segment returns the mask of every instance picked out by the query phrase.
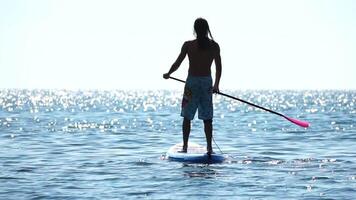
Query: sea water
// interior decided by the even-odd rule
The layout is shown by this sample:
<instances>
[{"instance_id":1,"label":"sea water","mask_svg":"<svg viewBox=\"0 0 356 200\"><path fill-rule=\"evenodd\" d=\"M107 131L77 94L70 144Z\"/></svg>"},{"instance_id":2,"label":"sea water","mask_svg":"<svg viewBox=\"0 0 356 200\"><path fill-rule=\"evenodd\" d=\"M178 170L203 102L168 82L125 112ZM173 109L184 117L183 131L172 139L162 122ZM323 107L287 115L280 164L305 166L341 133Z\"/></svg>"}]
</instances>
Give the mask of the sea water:
<instances>
[{"instance_id":1,"label":"sea water","mask_svg":"<svg viewBox=\"0 0 356 200\"><path fill-rule=\"evenodd\" d=\"M181 91L79 91L57 90L5 90L0 90L0 199L173 199L354 199L356 195L356 91L223 91L229 94L285 114L290 117L310 122L311 126L307 129L299 127L276 115L259 110L239 102L218 95L214 95L214 152L228 154L229 158L225 163L210 165L187 164L165 160L164 155L169 147L182 141L181 130L182 118L180 117ZM196 118L192 123L190 141L206 145L202 122Z\"/></svg>"}]
</instances>

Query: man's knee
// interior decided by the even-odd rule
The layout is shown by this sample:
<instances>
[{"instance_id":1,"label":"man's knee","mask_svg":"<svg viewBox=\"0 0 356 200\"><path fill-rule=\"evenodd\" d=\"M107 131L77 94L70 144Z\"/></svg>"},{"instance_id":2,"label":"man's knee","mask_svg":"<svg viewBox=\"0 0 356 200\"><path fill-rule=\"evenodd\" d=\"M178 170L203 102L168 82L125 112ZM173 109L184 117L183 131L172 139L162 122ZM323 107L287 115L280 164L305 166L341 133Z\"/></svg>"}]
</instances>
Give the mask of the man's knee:
<instances>
[{"instance_id":1,"label":"man's knee","mask_svg":"<svg viewBox=\"0 0 356 200\"><path fill-rule=\"evenodd\" d=\"M184 117L184 123L190 123L191 120L187 119L189 118Z\"/></svg>"},{"instance_id":2,"label":"man's knee","mask_svg":"<svg viewBox=\"0 0 356 200\"><path fill-rule=\"evenodd\" d=\"M204 122L204 124L211 124L212 123L212 119L208 119L210 120L203 120Z\"/></svg>"}]
</instances>

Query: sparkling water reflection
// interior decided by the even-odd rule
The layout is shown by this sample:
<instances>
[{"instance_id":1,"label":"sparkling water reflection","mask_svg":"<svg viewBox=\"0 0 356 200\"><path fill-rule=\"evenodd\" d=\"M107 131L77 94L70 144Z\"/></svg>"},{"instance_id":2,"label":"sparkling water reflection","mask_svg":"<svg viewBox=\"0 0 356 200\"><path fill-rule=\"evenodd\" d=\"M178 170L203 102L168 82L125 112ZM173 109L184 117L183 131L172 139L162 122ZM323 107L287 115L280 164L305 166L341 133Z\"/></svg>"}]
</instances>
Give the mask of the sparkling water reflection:
<instances>
[{"instance_id":1,"label":"sparkling water reflection","mask_svg":"<svg viewBox=\"0 0 356 200\"><path fill-rule=\"evenodd\" d=\"M170 146L181 141L180 91L78 91L56 90L9 90L0 90L0 167L0 199L119 199L123 198L174 199L196 198L203 199L310 199L328 198L351 199L356 195L356 144L356 91L223 91L230 94L299 119L311 122L310 129L303 129L277 116L256 109L221 96L214 96L214 118L215 139L223 152L231 156L227 162L217 165L195 165L170 162L160 158ZM192 129L191 140L204 145L205 139L200 120L194 120Z\"/></svg>"}]
</instances>

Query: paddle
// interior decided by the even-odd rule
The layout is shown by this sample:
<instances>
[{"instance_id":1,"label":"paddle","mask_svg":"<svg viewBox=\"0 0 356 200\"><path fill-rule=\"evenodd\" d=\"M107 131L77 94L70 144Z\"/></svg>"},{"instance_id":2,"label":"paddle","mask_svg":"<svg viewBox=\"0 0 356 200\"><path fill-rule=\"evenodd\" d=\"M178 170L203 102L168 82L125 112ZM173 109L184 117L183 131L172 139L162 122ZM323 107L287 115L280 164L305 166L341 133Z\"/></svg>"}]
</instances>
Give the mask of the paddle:
<instances>
[{"instance_id":1,"label":"paddle","mask_svg":"<svg viewBox=\"0 0 356 200\"><path fill-rule=\"evenodd\" d=\"M309 123L307 122L292 118L284 115L275 111L265 108L249 102L227 94L225 94L221 92L217 92L217 94L219 94L223 96L228 97L233 99L247 104L251 106L256 107L263 110L280 116L297 125L305 128L309 127ZM184 83L186 82L182 80L177 78L172 77L168 77L170 78L177 81Z\"/></svg>"}]
</instances>

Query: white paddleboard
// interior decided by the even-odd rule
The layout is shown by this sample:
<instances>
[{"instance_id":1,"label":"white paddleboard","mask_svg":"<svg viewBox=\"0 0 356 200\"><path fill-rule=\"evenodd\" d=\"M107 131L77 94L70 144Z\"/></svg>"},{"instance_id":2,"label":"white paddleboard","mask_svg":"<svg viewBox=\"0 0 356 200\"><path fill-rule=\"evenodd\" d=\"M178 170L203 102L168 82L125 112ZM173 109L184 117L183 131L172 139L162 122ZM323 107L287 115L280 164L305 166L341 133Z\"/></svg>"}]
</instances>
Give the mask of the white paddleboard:
<instances>
[{"instance_id":1,"label":"white paddleboard","mask_svg":"<svg viewBox=\"0 0 356 200\"><path fill-rule=\"evenodd\" d=\"M181 143L175 145L170 148L166 154L166 158L169 160L174 161L192 163L202 163L207 164L218 163L222 163L226 158L224 155L220 154L214 153L209 156L206 152L207 152L206 147L200 145L195 143L188 143L188 148L186 153L178 152L182 150L182 148L183 144Z\"/></svg>"}]
</instances>

